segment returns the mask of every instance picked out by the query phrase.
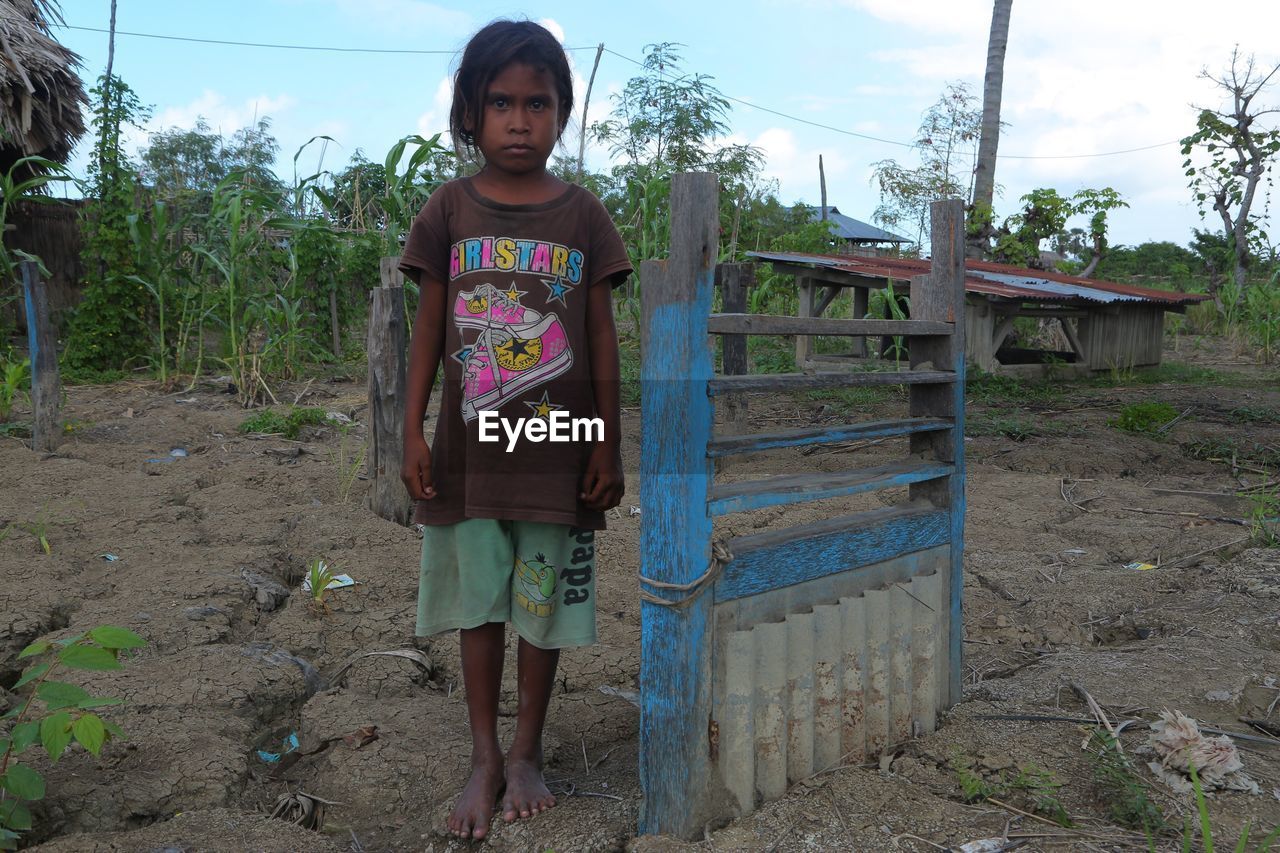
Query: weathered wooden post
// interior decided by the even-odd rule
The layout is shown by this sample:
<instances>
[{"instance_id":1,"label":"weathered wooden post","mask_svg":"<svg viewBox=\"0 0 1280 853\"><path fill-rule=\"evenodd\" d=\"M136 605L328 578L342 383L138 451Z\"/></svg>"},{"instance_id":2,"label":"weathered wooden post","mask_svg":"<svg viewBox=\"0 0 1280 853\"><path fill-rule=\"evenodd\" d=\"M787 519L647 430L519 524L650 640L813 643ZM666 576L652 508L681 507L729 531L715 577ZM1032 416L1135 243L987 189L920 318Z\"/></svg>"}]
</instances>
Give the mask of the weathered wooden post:
<instances>
[{"instance_id":1,"label":"weathered wooden post","mask_svg":"<svg viewBox=\"0 0 1280 853\"><path fill-rule=\"evenodd\" d=\"M49 452L55 449L61 437L60 406L61 389L57 355L57 340L50 321L46 288L40 278L39 265L33 261L23 261L21 267L26 314L31 372L33 421L32 428L32 450Z\"/></svg>"},{"instance_id":2,"label":"weathered wooden post","mask_svg":"<svg viewBox=\"0 0 1280 853\"><path fill-rule=\"evenodd\" d=\"M950 477L910 485L910 499L924 498L950 515L950 612L948 644L949 706L962 700L962 643L963 533L965 509L964 438L965 344L964 303L965 254L963 201L957 199L941 199L931 204L931 268L929 274L912 277L910 293L910 319L954 323L954 331L948 336L918 337L909 339L909 356L912 369L954 370L955 380L949 384L911 386L909 412L912 417L952 418L950 430L913 434L909 440L912 454L951 464L954 470Z\"/></svg>"},{"instance_id":3,"label":"weathered wooden post","mask_svg":"<svg viewBox=\"0 0 1280 853\"><path fill-rule=\"evenodd\" d=\"M398 257L383 257L380 268L381 286L370 291L367 340L369 417L367 462L371 485L369 506L377 515L404 525L409 523L411 503L400 476L403 453L403 430L406 374L406 329L403 278L397 267Z\"/></svg>"},{"instance_id":4,"label":"weathered wooden post","mask_svg":"<svg viewBox=\"0 0 1280 853\"><path fill-rule=\"evenodd\" d=\"M753 266L744 264L728 263L716 266L717 284L721 292L723 312L727 314L746 314L748 310L747 289L753 277ZM748 374L747 336L743 334L722 335L722 372L726 375L744 375ZM726 401L726 417L736 428L746 421L747 414L747 403L745 395L733 394Z\"/></svg>"},{"instance_id":5,"label":"weathered wooden post","mask_svg":"<svg viewBox=\"0 0 1280 853\"><path fill-rule=\"evenodd\" d=\"M699 830L708 814L707 791L710 778L711 598L703 581L710 563L711 520L706 508L712 470L705 451L712 429L712 406L707 387L712 374L712 350L708 334L718 233L717 178L711 173L674 175L671 196L671 251L668 261L646 261L642 267L642 304L646 351L642 367L642 515L644 522L641 538L642 618L640 776L645 795L639 832L689 837Z\"/></svg>"}]
</instances>

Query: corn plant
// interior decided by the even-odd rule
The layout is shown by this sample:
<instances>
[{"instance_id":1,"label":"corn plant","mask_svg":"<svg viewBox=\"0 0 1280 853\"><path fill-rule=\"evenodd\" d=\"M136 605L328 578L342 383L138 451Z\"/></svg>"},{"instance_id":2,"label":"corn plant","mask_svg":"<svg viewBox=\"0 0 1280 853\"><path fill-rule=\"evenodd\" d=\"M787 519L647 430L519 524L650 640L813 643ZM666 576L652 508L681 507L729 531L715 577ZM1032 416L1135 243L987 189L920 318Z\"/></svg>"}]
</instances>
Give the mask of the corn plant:
<instances>
[{"instance_id":1,"label":"corn plant","mask_svg":"<svg viewBox=\"0 0 1280 853\"><path fill-rule=\"evenodd\" d=\"M909 297L897 295L891 279L883 289L871 291L869 300L867 318L888 317L894 320L908 320ZM904 337L897 335L891 337L891 343L887 354L891 355L897 364L908 355Z\"/></svg>"},{"instance_id":2,"label":"corn plant","mask_svg":"<svg viewBox=\"0 0 1280 853\"><path fill-rule=\"evenodd\" d=\"M20 397L30 397L25 388L30 379L30 359L25 359L18 361L11 351L7 356L0 358L0 423L6 422L10 415L14 401Z\"/></svg>"},{"instance_id":3,"label":"corn plant","mask_svg":"<svg viewBox=\"0 0 1280 853\"><path fill-rule=\"evenodd\" d=\"M50 678L62 668L95 671L121 670L120 652L144 647L146 641L127 629L103 625L83 634L52 641L43 640L30 644L18 654L19 659L35 659L11 688L22 700L0 718L11 724L6 735L0 737L0 850L16 849L22 833L32 829L33 819L25 804L43 799L47 792L44 776L22 761L24 752L39 744L54 763L76 742L97 758L106 743L125 736L120 727L96 714L97 709L122 704L119 698L95 697L79 686Z\"/></svg>"},{"instance_id":4,"label":"corn plant","mask_svg":"<svg viewBox=\"0 0 1280 853\"><path fill-rule=\"evenodd\" d=\"M190 221L189 217L172 218L167 203L157 200L146 217L135 212L126 218L134 248L138 274L127 277L146 288L155 302L156 320L151 361L162 383L168 382L171 360L174 371L181 371L184 351L189 343L193 327L205 320L208 312L203 312L203 288L196 284L192 275L193 250L182 239L183 231Z\"/></svg>"},{"instance_id":5,"label":"corn plant","mask_svg":"<svg viewBox=\"0 0 1280 853\"><path fill-rule=\"evenodd\" d=\"M1270 364L1274 360L1280 340L1280 271L1268 284L1255 284L1246 289L1244 295L1243 320L1252 343L1256 345L1264 363Z\"/></svg>"},{"instance_id":6,"label":"corn plant","mask_svg":"<svg viewBox=\"0 0 1280 853\"><path fill-rule=\"evenodd\" d=\"M217 281L220 318L226 335L223 347L228 354L225 361L238 392L241 404L246 407L254 405L262 392L269 393L259 370L259 350L264 338L258 323L262 312L251 310L255 294L252 289L255 278L269 278L268 255L270 251L265 232L267 227L280 226L285 222L270 215L275 212L277 199L269 193L243 182L240 174L234 173L218 184L213 193L211 210L206 221L206 242L192 246L192 251L207 262Z\"/></svg>"},{"instance_id":7,"label":"corn plant","mask_svg":"<svg viewBox=\"0 0 1280 853\"><path fill-rule=\"evenodd\" d=\"M425 203L432 189L439 183L438 176L432 175L429 169L442 157L451 154L440 142L442 134L437 134L428 139L415 134L402 137L389 150L384 160L385 195L376 201L384 216L384 236L385 254L399 255L401 238L408 232L414 218ZM411 145L415 147L410 154L409 149Z\"/></svg>"},{"instance_id":8,"label":"corn plant","mask_svg":"<svg viewBox=\"0 0 1280 853\"><path fill-rule=\"evenodd\" d=\"M321 610L327 613L329 610L326 599L329 592L329 584L335 579L335 574L324 560L319 558L313 558L307 565L307 582L311 598L309 605L314 609Z\"/></svg>"}]
</instances>

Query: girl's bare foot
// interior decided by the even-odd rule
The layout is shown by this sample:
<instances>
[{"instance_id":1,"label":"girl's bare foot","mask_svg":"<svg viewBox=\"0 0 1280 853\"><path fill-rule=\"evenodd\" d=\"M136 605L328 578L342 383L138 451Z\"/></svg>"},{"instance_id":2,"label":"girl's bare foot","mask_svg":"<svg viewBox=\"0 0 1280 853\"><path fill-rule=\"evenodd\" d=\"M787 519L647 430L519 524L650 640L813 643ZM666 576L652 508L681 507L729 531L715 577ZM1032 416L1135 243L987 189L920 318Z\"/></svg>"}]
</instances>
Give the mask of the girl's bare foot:
<instances>
[{"instance_id":1,"label":"girl's bare foot","mask_svg":"<svg viewBox=\"0 0 1280 853\"><path fill-rule=\"evenodd\" d=\"M483 839L488 833L490 821L504 784L503 760L499 753L487 758L478 758L473 761L473 770L470 778L459 797L457 804L446 824L450 833L460 838L475 840Z\"/></svg>"},{"instance_id":2,"label":"girl's bare foot","mask_svg":"<svg viewBox=\"0 0 1280 853\"><path fill-rule=\"evenodd\" d=\"M510 823L518 818L528 818L552 807L556 804L556 799L550 792L543 778L540 760L520 758L509 756L506 767L506 791L503 801L503 819Z\"/></svg>"}]
</instances>

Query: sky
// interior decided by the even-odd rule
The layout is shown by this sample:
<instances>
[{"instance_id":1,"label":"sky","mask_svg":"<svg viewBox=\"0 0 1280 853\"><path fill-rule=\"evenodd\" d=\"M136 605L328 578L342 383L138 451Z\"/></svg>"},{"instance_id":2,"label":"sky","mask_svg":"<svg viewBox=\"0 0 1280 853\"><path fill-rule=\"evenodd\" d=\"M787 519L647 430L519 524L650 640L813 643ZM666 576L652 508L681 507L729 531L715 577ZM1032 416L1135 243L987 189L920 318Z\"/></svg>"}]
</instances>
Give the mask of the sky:
<instances>
[{"instance_id":1,"label":"sky","mask_svg":"<svg viewBox=\"0 0 1280 853\"><path fill-rule=\"evenodd\" d=\"M916 155L908 148L922 117L950 82L962 82L981 97L991 13L990 0L650 0L640 3L551 0L536 4L413 0L118 0L115 71L152 110L151 120L130 142L145 145L147 131L191 127L199 116L226 135L267 115L282 148L277 170L285 180L294 177L294 152L315 135L331 135L337 145L307 147L298 160L299 175L341 167L357 149L379 162L397 138L445 130L455 58L471 33L495 17L525 17L545 23L570 49L580 105L599 43L606 45L590 101L589 122L602 119L651 43L679 42L685 70L705 74L732 101L730 140L759 146L783 202L819 202L818 155L823 155L830 202L845 214L870 222L879 199L872 181L873 163L889 158L914 167ZM1193 131L1198 107L1223 107L1219 91L1200 74L1223 72L1235 47L1264 65L1279 63L1280 2L1237 0L1216 14L1200 0L1014 0L1005 65L996 215L1013 213L1020 197L1036 187L1053 187L1066 196L1084 187L1114 187L1131 206L1111 213L1111 243L1132 245L1150 240L1190 241L1194 227L1221 227L1212 210L1204 221L1192 201L1177 140ZM86 87L105 69L109 18L110 0L61 0L67 27L54 29L55 38L82 57ZM344 52L242 46L149 38L129 33L264 44L345 48ZM607 169L608 151L589 145L588 166ZM564 135L565 154L577 154L578 121ZM78 148L71 168L82 175L88 138ZM1280 106L1280 83L1264 103ZM352 49L436 53L368 53Z\"/></svg>"}]
</instances>

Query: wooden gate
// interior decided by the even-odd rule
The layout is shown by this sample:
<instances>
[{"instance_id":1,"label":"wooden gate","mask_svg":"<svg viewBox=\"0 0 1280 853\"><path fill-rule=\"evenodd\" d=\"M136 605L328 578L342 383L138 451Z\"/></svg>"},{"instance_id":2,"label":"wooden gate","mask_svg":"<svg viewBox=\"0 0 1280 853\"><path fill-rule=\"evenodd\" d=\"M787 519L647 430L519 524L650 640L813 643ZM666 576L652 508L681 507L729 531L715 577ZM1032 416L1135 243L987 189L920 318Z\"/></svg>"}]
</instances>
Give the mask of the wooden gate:
<instances>
[{"instance_id":1,"label":"wooden gate","mask_svg":"<svg viewBox=\"0 0 1280 853\"><path fill-rule=\"evenodd\" d=\"M935 727L938 713L960 699L962 550L964 506L963 425L963 209L958 199L933 204L932 273L911 280L911 320L827 319L712 313L719 218L716 177L710 174L681 174L672 181L670 258L642 266L642 621L640 774L644 798L640 832L698 836L707 822L744 813L824 768L858 761ZM907 336L910 369L882 372L714 376L712 336L746 334ZM801 390L889 384L909 386L909 411L900 419L717 437L713 432L714 400L735 392ZM908 435L907 458L869 468L715 484L716 459L766 450ZM906 486L906 498L893 505L723 542L713 540L713 518L725 514Z\"/></svg>"}]
</instances>

